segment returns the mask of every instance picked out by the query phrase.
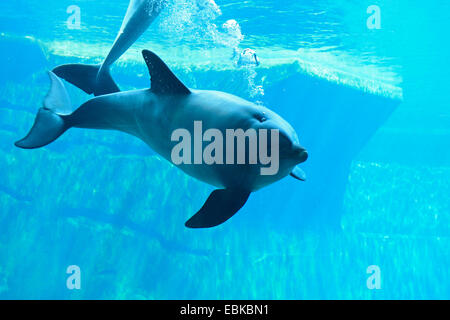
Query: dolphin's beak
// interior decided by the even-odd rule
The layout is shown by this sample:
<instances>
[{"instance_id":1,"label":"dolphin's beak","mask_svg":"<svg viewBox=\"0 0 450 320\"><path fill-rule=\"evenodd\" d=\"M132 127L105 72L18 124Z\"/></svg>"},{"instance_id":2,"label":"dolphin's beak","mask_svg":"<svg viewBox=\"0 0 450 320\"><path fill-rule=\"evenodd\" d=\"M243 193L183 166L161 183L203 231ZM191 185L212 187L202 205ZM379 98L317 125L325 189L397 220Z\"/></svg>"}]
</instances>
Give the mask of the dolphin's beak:
<instances>
[{"instance_id":1,"label":"dolphin's beak","mask_svg":"<svg viewBox=\"0 0 450 320\"><path fill-rule=\"evenodd\" d=\"M293 157L299 162L297 163L301 163L305 162L308 158L308 153L305 148L301 147L302 146L295 145L293 148Z\"/></svg>"}]
</instances>

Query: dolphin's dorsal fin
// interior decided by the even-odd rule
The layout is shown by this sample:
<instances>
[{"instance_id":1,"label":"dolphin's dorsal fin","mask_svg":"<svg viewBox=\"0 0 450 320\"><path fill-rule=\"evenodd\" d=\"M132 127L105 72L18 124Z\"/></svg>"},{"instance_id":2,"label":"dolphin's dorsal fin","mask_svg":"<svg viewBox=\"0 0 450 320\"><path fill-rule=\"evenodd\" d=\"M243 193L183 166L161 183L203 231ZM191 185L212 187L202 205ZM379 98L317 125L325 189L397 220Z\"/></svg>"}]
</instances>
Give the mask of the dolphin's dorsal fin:
<instances>
[{"instance_id":1,"label":"dolphin's dorsal fin","mask_svg":"<svg viewBox=\"0 0 450 320\"><path fill-rule=\"evenodd\" d=\"M191 92L175 75L163 61L154 53L148 50L144 50L142 53L150 73L151 81L151 90L156 94L190 94Z\"/></svg>"}]
</instances>

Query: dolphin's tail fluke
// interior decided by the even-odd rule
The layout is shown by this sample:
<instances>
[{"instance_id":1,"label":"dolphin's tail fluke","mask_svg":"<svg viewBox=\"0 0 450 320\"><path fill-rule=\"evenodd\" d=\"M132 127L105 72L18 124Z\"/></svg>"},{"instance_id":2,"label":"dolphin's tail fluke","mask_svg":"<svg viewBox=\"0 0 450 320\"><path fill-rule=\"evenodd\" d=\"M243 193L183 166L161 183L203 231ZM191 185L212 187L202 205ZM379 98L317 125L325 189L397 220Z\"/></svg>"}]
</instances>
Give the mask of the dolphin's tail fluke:
<instances>
[{"instance_id":1,"label":"dolphin's tail fluke","mask_svg":"<svg viewBox=\"0 0 450 320\"><path fill-rule=\"evenodd\" d=\"M33 126L27 136L21 140L17 141L14 146L25 149L33 149L43 147L49 144L55 140L64 133L68 129L63 118L50 110L44 108L40 108L38 112Z\"/></svg>"},{"instance_id":2,"label":"dolphin's tail fluke","mask_svg":"<svg viewBox=\"0 0 450 320\"><path fill-rule=\"evenodd\" d=\"M51 72L49 72L51 83L51 88L47 96L44 101L44 107L40 108L35 119L35 121L30 131L26 137L16 142L15 145L20 148L27 149L33 149L42 147L47 145L55 140L65 132L70 127L67 122L67 115L71 113L71 107L68 95L63 83L56 75Z\"/></svg>"},{"instance_id":3,"label":"dolphin's tail fluke","mask_svg":"<svg viewBox=\"0 0 450 320\"><path fill-rule=\"evenodd\" d=\"M71 64L67 64L56 67L53 71L57 76L64 79L89 94L93 94L96 96L119 92L120 90L112 78L109 69L100 65Z\"/></svg>"}]
</instances>

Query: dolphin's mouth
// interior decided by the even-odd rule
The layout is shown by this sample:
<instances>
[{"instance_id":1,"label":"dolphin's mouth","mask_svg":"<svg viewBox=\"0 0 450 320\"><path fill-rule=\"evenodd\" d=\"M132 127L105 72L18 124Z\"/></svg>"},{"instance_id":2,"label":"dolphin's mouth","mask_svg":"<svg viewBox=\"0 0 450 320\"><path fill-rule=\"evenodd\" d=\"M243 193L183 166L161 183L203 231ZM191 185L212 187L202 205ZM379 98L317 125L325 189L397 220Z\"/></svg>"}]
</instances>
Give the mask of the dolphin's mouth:
<instances>
[{"instance_id":1,"label":"dolphin's mouth","mask_svg":"<svg viewBox=\"0 0 450 320\"><path fill-rule=\"evenodd\" d=\"M308 152L304 149L300 151L299 150L297 158L300 162L300 163L305 162L308 158L309 157Z\"/></svg>"}]
</instances>

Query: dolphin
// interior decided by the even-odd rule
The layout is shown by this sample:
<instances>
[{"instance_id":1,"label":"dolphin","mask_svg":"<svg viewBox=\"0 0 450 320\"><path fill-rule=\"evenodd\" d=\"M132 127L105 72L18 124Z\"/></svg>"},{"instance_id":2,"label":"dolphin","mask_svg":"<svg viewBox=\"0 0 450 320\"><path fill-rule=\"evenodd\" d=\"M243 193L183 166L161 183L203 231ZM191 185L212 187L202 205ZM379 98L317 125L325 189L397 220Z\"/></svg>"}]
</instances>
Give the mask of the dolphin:
<instances>
[{"instance_id":1,"label":"dolphin","mask_svg":"<svg viewBox=\"0 0 450 320\"><path fill-rule=\"evenodd\" d=\"M110 72L110 66L122 56L131 46L148 28L160 13L167 3L167 0L130 0L130 2L120 30L112 47L109 53L101 65L69 64L58 66L53 71L57 76L64 79L89 94L93 94L96 96L112 93L119 92L120 90L112 78Z\"/></svg>"},{"instance_id":2,"label":"dolphin","mask_svg":"<svg viewBox=\"0 0 450 320\"><path fill-rule=\"evenodd\" d=\"M74 111L70 111L70 101L62 81L50 71L51 87L42 107L38 111L34 124L26 137L14 144L19 148L30 149L42 147L55 140L70 128L117 130L130 134L142 140L156 152L192 177L216 187L200 210L184 224L189 228L208 228L218 226L232 217L246 202L250 194L289 175L299 180L306 180L303 172L297 165L308 159L308 153L299 143L298 136L289 123L269 109L224 92L190 89L183 84L160 58L152 52L144 50L143 55L151 77L151 85L149 89L138 90L115 93L93 98ZM204 128L217 130L224 132L229 129L254 130L266 129L279 131L279 169L274 175L262 175L259 170L262 165L228 164L197 164L175 163L172 154L174 147L173 133L180 128L187 128L192 134L195 121L201 121Z\"/></svg>"}]
</instances>

